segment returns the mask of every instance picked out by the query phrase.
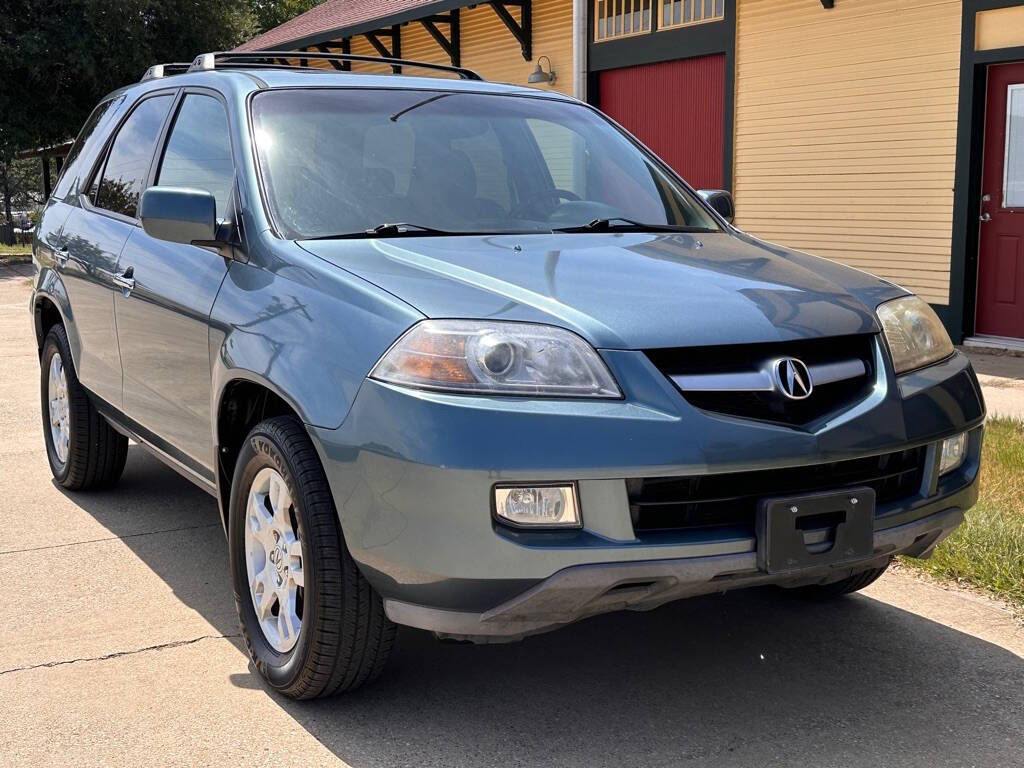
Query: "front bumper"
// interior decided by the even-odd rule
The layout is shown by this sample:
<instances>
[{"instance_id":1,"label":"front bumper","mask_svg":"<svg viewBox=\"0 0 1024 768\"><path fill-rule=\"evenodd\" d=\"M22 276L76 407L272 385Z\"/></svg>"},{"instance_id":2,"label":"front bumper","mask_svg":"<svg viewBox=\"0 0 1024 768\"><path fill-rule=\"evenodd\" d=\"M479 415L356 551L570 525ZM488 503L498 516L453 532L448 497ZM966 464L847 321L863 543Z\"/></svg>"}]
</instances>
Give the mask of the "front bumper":
<instances>
[{"instance_id":1,"label":"front bumper","mask_svg":"<svg viewBox=\"0 0 1024 768\"><path fill-rule=\"evenodd\" d=\"M923 554L958 524L975 499L984 409L974 373L962 355L897 380L889 371L866 404L811 431L718 415L693 408L642 353L603 351L603 355L625 392L623 401L573 402L471 397L409 390L367 380L344 423L336 430L309 428L329 478L348 548L395 621L458 637L513 638L555 627L595 613L622 608L646 609L680 597L766 583L799 584L831 581L884 561L894 553ZM926 445L928 467L920 491L876 510L874 554L863 561L780 576L758 571L756 533L746 528L720 528L654 535L633 530L626 479L752 471L827 463L897 451ZM569 532L515 532L493 521L489 504L495 484L576 481L585 528ZM939 440L972 429L967 458L962 467L938 479L934 471Z\"/></svg>"},{"instance_id":2,"label":"front bumper","mask_svg":"<svg viewBox=\"0 0 1024 768\"><path fill-rule=\"evenodd\" d=\"M832 582L871 568L882 566L894 555L925 556L963 521L963 509L954 505L914 521L875 532L873 557L839 566L810 568L783 576L759 572L756 552L715 556L577 566L562 570L520 595L482 613L448 611L385 599L386 614L397 623L432 631L444 638L480 642L506 642L550 630L593 615L620 610L648 610L681 598L769 584L791 587ZM967 494L961 501L971 505L976 495ZM930 506L946 506L944 502Z\"/></svg>"}]
</instances>

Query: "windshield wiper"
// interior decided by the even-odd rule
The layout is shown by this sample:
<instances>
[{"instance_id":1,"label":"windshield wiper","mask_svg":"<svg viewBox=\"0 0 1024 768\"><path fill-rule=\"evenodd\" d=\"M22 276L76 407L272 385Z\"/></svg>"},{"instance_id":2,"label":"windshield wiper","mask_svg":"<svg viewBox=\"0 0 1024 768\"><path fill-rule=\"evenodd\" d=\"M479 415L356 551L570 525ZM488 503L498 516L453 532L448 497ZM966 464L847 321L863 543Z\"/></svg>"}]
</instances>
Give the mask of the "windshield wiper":
<instances>
[{"instance_id":1,"label":"windshield wiper","mask_svg":"<svg viewBox=\"0 0 1024 768\"><path fill-rule=\"evenodd\" d=\"M462 233L434 228L403 222L385 223L372 228L361 231L329 235L323 235L302 239L317 240L350 239L378 237L392 237L410 235L453 235Z\"/></svg>"},{"instance_id":2,"label":"windshield wiper","mask_svg":"<svg viewBox=\"0 0 1024 768\"><path fill-rule=\"evenodd\" d=\"M551 229L557 233L592 232L621 231L648 232L701 233L713 232L718 230L705 227L694 227L681 225L649 224L622 217L597 218L586 224Z\"/></svg>"},{"instance_id":3,"label":"windshield wiper","mask_svg":"<svg viewBox=\"0 0 1024 768\"><path fill-rule=\"evenodd\" d=\"M400 117L416 109L439 100L454 95L450 92L438 94L418 102L390 116L390 121L397 122Z\"/></svg>"}]
</instances>

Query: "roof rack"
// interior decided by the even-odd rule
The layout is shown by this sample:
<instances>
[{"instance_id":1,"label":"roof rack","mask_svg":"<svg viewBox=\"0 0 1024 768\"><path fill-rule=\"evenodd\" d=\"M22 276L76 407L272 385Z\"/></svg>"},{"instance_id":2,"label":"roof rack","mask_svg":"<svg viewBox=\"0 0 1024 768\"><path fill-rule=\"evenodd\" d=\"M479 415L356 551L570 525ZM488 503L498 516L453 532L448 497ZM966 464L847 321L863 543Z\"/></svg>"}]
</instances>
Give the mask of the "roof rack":
<instances>
[{"instance_id":1,"label":"roof rack","mask_svg":"<svg viewBox=\"0 0 1024 768\"><path fill-rule=\"evenodd\" d=\"M167 76L185 73L189 70L191 63L185 62L170 62L172 63L158 64L154 65L148 68L141 79L143 81L154 79L159 79Z\"/></svg>"},{"instance_id":2,"label":"roof rack","mask_svg":"<svg viewBox=\"0 0 1024 768\"><path fill-rule=\"evenodd\" d=\"M272 68L317 69L308 66L291 64L289 59L307 60L320 60L334 62L358 62L390 65L396 73L404 66L455 73L463 80L483 81L482 77L474 71L466 68L399 58L367 56L363 55L306 51L296 51L262 50L258 51L236 51L202 53L192 62L187 71L192 72L231 68Z\"/></svg>"}]
</instances>

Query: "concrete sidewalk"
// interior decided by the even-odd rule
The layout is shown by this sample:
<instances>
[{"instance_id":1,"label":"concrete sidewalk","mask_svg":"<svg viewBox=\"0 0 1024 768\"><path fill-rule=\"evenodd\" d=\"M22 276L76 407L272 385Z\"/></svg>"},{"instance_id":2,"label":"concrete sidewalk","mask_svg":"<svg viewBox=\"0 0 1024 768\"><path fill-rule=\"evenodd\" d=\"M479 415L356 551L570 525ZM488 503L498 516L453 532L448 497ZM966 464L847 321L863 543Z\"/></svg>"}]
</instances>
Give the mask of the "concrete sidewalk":
<instances>
[{"instance_id":1,"label":"concrete sidewalk","mask_svg":"<svg viewBox=\"0 0 1024 768\"><path fill-rule=\"evenodd\" d=\"M1024 357L972 349L965 350L973 364L982 387L989 416L1008 418L1024 421Z\"/></svg>"}]
</instances>

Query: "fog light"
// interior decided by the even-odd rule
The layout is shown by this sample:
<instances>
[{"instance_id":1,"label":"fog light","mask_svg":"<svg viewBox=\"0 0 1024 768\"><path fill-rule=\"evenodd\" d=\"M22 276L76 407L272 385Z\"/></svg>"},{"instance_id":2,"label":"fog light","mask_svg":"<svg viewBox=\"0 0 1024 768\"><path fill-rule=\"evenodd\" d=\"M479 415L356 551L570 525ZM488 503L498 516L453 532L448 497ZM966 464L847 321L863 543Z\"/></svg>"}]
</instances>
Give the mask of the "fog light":
<instances>
[{"instance_id":1,"label":"fog light","mask_svg":"<svg viewBox=\"0 0 1024 768\"><path fill-rule=\"evenodd\" d=\"M575 485L553 485L551 486L529 486L499 487L495 488L495 510L498 518L517 526L528 527L560 527L569 528L581 526L581 521Z\"/></svg>"},{"instance_id":2,"label":"fog light","mask_svg":"<svg viewBox=\"0 0 1024 768\"><path fill-rule=\"evenodd\" d=\"M941 475L949 472L959 467L963 462L966 454L967 440L967 433L962 433L943 441L940 463L939 474Z\"/></svg>"}]
</instances>

